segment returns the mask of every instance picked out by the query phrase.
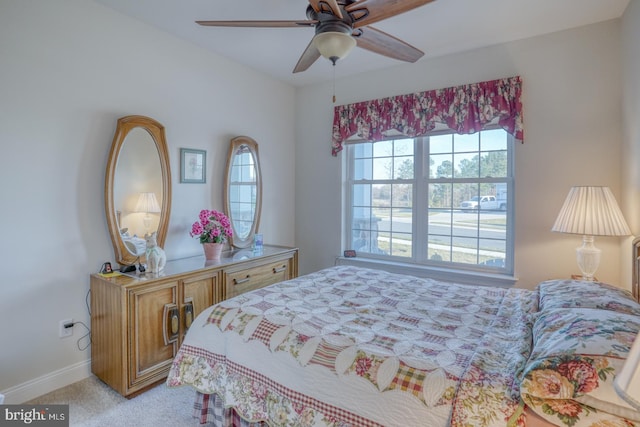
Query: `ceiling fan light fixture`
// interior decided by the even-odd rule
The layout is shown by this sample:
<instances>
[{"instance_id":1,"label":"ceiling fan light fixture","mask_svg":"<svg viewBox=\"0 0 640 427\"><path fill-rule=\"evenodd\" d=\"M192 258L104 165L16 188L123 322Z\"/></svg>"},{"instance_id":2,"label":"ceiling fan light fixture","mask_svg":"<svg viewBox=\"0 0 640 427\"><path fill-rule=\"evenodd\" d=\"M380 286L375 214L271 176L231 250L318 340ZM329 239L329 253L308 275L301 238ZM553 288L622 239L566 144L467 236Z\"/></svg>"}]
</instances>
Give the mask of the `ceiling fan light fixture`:
<instances>
[{"instance_id":1,"label":"ceiling fan light fixture","mask_svg":"<svg viewBox=\"0 0 640 427\"><path fill-rule=\"evenodd\" d=\"M314 41L315 46L322 56L332 61L334 65L337 60L345 58L356 45L356 40L350 35L343 32L330 31L318 34L315 36Z\"/></svg>"}]
</instances>

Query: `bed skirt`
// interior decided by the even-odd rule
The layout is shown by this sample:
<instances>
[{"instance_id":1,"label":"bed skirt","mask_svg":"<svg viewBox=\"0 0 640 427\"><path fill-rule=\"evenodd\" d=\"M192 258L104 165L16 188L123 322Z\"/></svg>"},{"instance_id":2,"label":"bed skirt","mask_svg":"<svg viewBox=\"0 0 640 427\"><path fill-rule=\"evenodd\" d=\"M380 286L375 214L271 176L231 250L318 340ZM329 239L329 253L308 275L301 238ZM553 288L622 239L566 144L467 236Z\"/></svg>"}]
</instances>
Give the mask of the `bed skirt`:
<instances>
[{"instance_id":1,"label":"bed skirt","mask_svg":"<svg viewBox=\"0 0 640 427\"><path fill-rule=\"evenodd\" d=\"M267 427L266 422L250 422L243 419L231 408L225 408L221 400L214 394L204 394L196 391L196 399L194 405L194 418L199 420L200 425L208 427Z\"/></svg>"}]
</instances>

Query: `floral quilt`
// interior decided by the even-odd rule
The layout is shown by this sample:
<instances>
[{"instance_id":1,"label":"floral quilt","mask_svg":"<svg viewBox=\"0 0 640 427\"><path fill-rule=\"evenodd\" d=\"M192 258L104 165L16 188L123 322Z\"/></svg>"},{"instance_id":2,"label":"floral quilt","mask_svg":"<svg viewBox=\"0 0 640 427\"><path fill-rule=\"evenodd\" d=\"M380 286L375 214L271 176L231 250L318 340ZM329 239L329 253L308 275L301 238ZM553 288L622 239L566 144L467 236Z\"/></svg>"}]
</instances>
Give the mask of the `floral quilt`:
<instances>
[{"instance_id":1,"label":"floral quilt","mask_svg":"<svg viewBox=\"0 0 640 427\"><path fill-rule=\"evenodd\" d=\"M278 426L467 426L486 427L524 424L525 419L520 391L520 379L532 349L532 329L538 302L537 291L459 285L349 266L339 266L240 295L209 308L196 319L174 361L167 382L169 386L191 385L201 393L216 395L226 407L232 407L243 419Z\"/></svg>"}]
</instances>

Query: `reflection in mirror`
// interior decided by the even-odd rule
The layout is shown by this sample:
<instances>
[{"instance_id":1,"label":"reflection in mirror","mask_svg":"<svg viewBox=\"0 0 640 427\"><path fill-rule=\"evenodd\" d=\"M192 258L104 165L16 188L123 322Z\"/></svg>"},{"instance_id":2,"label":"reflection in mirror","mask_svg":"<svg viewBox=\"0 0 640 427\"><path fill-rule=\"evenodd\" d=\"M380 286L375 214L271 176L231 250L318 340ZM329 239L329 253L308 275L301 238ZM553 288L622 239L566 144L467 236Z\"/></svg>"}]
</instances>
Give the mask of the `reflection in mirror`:
<instances>
[{"instance_id":1,"label":"reflection in mirror","mask_svg":"<svg viewBox=\"0 0 640 427\"><path fill-rule=\"evenodd\" d=\"M261 183L261 176L258 153L258 145L254 139L244 136L232 138L227 161L227 171L225 179L225 212L231 221L234 233L230 241L233 246L243 248L250 246L253 242L253 238L258 229L260 219L262 190Z\"/></svg>"},{"instance_id":2,"label":"reflection in mirror","mask_svg":"<svg viewBox=\"0 0 640 427\"><path fill-rule=\"evenodd\" d=\"M152 137L144 128L134 128L129 132L120 150L117 162L113 188L114 196L114 207L117 213L118 221L118 228L125 247L132 255L139 256L144 254L146 246L144 235L157 230L159 219L160 208L158 198L162 201L162 174L158 152Z\"/></svg>"},{"instance_id":3,"label":"reflection in mirror","mask_svg":"<svg viewBox=\"0 0 640 427\"><path fill-rule=\"evenodd\" d=\"M117 262L123 265L131 265L144 256L146 246L144 234L156 232L159 246L164 245L170 210L170 174L167 148L162 125L152 119L141 116L129 116L120 118L111 149L105 184L105 197L107 218Z\"/></svg>"}]
</instances>

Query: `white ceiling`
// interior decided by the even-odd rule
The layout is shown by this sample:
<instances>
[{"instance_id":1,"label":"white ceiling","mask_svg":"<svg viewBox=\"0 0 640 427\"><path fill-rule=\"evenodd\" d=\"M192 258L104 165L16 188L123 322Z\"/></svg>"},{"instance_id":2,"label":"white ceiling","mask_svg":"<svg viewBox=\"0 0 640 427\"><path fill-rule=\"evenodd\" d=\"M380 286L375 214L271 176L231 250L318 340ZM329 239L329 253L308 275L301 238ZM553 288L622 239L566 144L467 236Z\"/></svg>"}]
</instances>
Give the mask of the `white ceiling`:
<instances>
[{"instance_id":1,"label":"white ceiling","mask_svg":"<svg viewBox=\"0 0 640 427\"><path fill-rule=\"evenodd\" d=\"M287 20L306 19L305 11L308 3L304 0L95 0L97 2L192 42L206 49L297 86L315 83L332 79L333 73L331 62L321 57L305 72L293 74L292 70L314 34L314 28L236 28L204 27L194 24L194 20ZM374 27L401 39L425 52L425 59L562 30L620 17L631 0L436 0L421 7L375 24ZM405 63L356 48L346 58L338 62L335 71L337 78L367 71L397 66Z\"/></svg>"}]
</instances>

